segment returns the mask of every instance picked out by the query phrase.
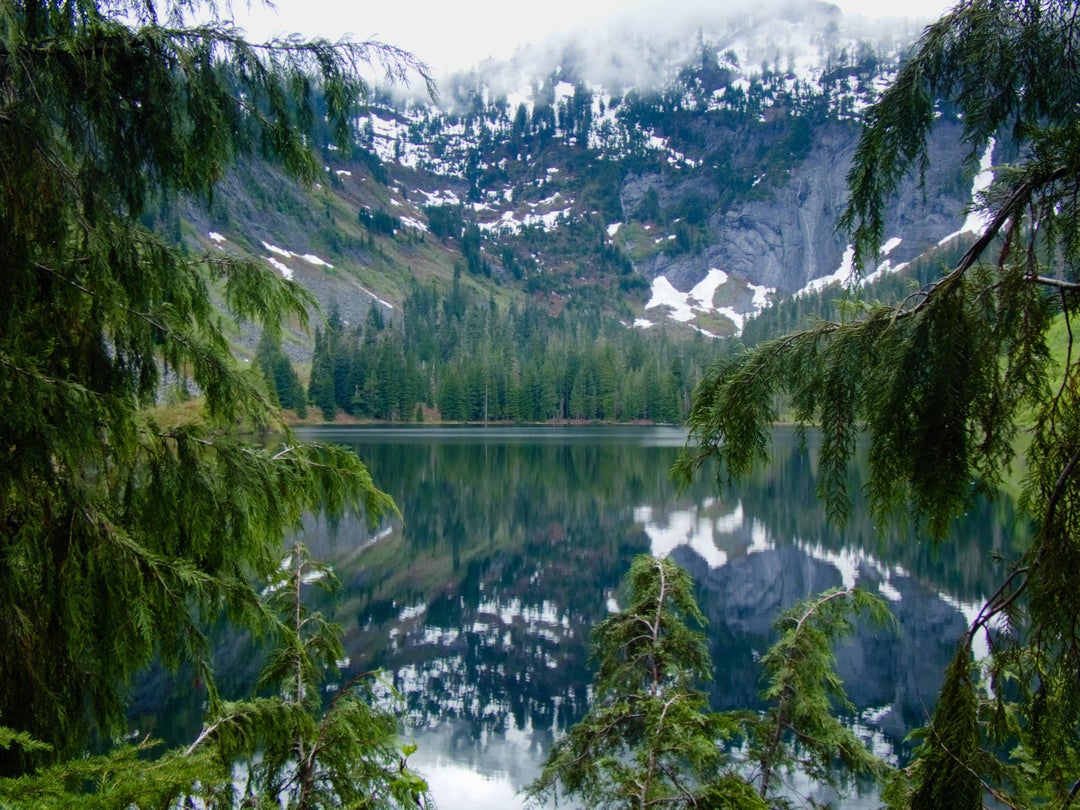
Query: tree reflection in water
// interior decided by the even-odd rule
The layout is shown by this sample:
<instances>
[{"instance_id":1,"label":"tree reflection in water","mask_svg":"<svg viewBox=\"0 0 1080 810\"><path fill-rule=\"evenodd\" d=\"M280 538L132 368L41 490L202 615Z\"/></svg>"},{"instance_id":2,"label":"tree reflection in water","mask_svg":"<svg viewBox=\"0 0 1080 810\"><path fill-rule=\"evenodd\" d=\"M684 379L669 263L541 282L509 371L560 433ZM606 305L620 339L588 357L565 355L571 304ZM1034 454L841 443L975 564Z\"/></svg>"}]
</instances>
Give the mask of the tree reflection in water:
<instances>
[{"instance_id":1,"label":"tree reflection in water","mask_svg":"<svg viewBox=\"0 0 1080 810\"><path fill-rule=\"evenodd\" d=\"M392 494L405 517L372 532L361 518L333 522L309 519L305 538L315 557L331 562L344 585L332 609L347 631L348 673L380 666L405 697L421 745L416 764L434 769L433 784L453 773L500 778L487 785L496 802L534 776L552 739L582 716L589 700L589 630L617 604L619 583L637 553L669 554L695 577L716 668L710 698L714 709L758 706L759 672L755 659L775 640L770 625L781 610L823 589L857 581L888 599L900 623L900 637L862 630L837 653L839 671L859 715L851 721L900 758L899 740L925 717L969 610L1001 581L993 555L1015 556L1019 537L1010 503L978 504L955 529L954 540L938 546L896 531L880 536L857 502L848 526L828 527L816 495L812 448L802 447L793 432L780 429L772 464L735 490L720 491L705 477L680 494L667 474L686 435L679 428L409 428L330 428L306 436L354 446L380 487ZM241 657L222 664L223 682L241 688L253 663ZM860 491L862 470L852 470L849 491ZM435 794L442 807L452 807L454 798ZM222 639L222 650L236 650L237 644Z\"/></svg>"}]
</instances>

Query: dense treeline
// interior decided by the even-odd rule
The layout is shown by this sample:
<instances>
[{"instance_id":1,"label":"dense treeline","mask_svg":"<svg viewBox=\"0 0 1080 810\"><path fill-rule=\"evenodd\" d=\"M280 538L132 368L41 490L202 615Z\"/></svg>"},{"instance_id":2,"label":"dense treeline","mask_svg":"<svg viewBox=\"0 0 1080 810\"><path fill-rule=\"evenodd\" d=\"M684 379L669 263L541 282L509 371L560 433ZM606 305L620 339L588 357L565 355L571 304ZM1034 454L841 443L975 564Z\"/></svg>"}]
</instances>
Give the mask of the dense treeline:
<instances>
[{"instance_id":1,"label":"dense treeline","mask_svg":"<svg viewBox=\"0 0 1080 810\"><path fill-rule=\"evenodd\" d=\"M705 365L715 357L717 344L702 337L676 337L663 331L643 331L567 307L557 315L535 300L500 308L493 300L470 300L458 278L447 292L417 283L404 301L401 315L395 319L373 306L362 324L349 325L333 310L323 329L317 330L307 401L331 420L339 410L359 418L412 421L424 418L425 413L449 421L522 421L579 420L679 422L685 418L689 399ZM297 402L291 376L268 365L267 382L280 401Z\"/></svg>"},{"instance_id":2,"label":"dense treeline","mask_svg":"<svg viewBox=\"0 0 1080 810\"><path fill-rule=\"evenodd\" d=\"M635 330L597 314L567 307L557 315L539 298L501 308L492 300L471 300L458 276L448 291L415 283L396 318L373 306L362 324L347 324L335 308L316 336L310 380L306 391L278 343L264 335L255 358L277 403L303 417L310 403L329 421L340 411L358 418L393 421L418 421L426 417L452 421L537 421L560 420L682 422L701 372L718 357L824 320L844 320L846 307L858 307L857 301L899 302L962 252L967 243L959 243L855 290L833 287L814 293L783 299L747 323L741 339L716 341L659 331Z\"/></svg>"},{"instance_id":3,"label":"dense treeline","mask_svg":"<svg viewBox=\"0 0 1080 810\"><path fill-rule=\"evenodd\" d=\"M538 298L501 308L492 300L471 300L458 276L448 291L416 282L396 318L373 306L362 324L347 324L335 307L316 336L310 380L306 391L277 341L264 335L255 358L277 403L303 417L310 403L329 421L340 411L359 418L393 421L416 421L431 416L448 421L524 421L573 420L683 422L690 397L705 368L720 356L818 321L844 319L843 309L856 300L898 302L965 247L960 243L896 274L890 274L856 291L835 288L784 299L747 323L741 340L710 341L704 338L627 328L620 323L571 307L556 315Z\"/></svg>"}]
</instances>

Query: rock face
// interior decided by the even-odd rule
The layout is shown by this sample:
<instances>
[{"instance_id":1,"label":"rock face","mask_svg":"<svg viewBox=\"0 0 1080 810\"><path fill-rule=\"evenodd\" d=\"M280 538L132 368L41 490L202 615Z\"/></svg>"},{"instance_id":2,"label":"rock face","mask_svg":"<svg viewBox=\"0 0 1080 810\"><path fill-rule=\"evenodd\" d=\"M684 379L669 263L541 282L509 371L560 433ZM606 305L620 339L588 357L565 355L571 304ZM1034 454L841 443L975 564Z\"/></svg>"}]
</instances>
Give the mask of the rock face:
<instances>
[{"instance_id":1,"label":"rock face","mask_svg":"<svg viewBox=\"0 0 1080 810\"><path fill-rule=\"evenodd\" d=\"M761 283L787 293L799 289L811 280L833 272L841 263L844 243L835 231L836 218L845 203L844 180L854 148L855 136L848 129L830 128L817 139L808 157L792 170L784 182L773 186L769 199L748 202L738 206L710 225L716 241L709 260L730 268L730 272L756 279Z\"/></svg>"},{"instance_id":2,"label":"rock face","mask_svg":"<svg viewBox=\"0 0 1080 810\"><path fill-rule=\"evenodd\" d=\"M495 65L448 81L439 104L381 96L358 122L360 145L350 154L323 148L327 176L313 188L301 189L257 162L222 182L209 212L187 212L199 249L239 249L261 257L303 285L328 309L336 304L347 322L358 323L373 304L390 313L416 281L447 286L459 270L477 288L506 288L618 317L624 323L665 318L664 309L644 312L661 275L677 293L689 293L715 270L734 282L695 304L695 313L665 313L709 334L736 334L747 315L762 308L765 289L789 295L842 269L848 244L835 225L847 202L846 179L865 110L895 75L910 38L898 29L869 39L846 29L835 7L794 0L775 13L743 15L703 27L704 20L662 43L657 30L642 31L635 45L636 82L601 69L585 55L611 53L604 47L553 52L550 60ZM889 203L886 231L891 266L911 260L962 228L974 174L955 114L945 110L932 133L924 182L909 180ZM228 241L208 243L211 231Z\"/></svg>"},{"instance_id":3,"label":"rock face","mask_svg":"<svg viewBox=\"0 0 1080 810\"><path fill-rule=\"evenodd\" d=\"M690 289L714 267L785 294L796 292L815 279L835 273L843 263L848 240L835 228L847 201L846 178L857 141L857 130L851 125L835 124L818 128L808 155L777 179L763 178L763 192L712 215L708 222L708 245L697 255L656 256L645 271L649 277L664 275L680 290ZM967 152L960 139L960 123L951 120L934 131L930 146L931 164L923 183L917 178L908 179L888 206L887 239L900 238L900 244L888 255L893 265L911 260L947 236L959 230L964 220L963 209L970 201L971 180L961 169ZM695 190L692 183L666 188L661 176L634 178L624 190L624 198L633 199L644 186L664 189L659 198L675 198Z\"/></svg>"},{"instance_id":4,"label":"rock face","mask_svg":"<svg viewBox=\"0 0 1080 810\"><path fill-rule=\"evenodd\" d=\"M756 705L761 684L755 662L777 638L771 624L782 611L822 591L844 585L838 568L793 546L784 546L734 559L720 568L710 568L699 556L682 547L672 555L702 586L701 603L709 623L709 635L715 646L715 708L722 709ZM898 740L923 723L941 684L942 674L955 653L956 642L967 626L962 614L917 579L894 575L889 583L896 590L888 604L898 623L898 634L859 623L855 634L836 649L837 669L850 701L860 709L874 711L873 725ZM859 570L858 583L873 591L876 577L873 571Z\"/></svg>"}]
</instances>

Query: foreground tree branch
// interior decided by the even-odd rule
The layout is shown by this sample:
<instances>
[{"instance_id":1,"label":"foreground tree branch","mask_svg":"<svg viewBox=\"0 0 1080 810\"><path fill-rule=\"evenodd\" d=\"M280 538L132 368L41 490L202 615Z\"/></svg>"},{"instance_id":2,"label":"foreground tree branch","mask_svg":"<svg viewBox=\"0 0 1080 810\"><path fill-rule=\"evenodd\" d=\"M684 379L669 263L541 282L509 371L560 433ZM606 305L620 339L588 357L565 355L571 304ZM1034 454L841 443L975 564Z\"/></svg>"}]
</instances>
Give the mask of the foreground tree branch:
<instances>
[{"instance_id":1,"label":"foreground tree branch","mask_svg":"<svg viewBox=\"0 0 1080 810\"><path fill-rule=\"evenodd\" d=\"M936 280L896 306L864 304L852 321L828 324L756 346L712 369L695 393L687 448L673 472L685 482L712 461L720 485L737 479L768 459L769 431L782 409L803 426L819 428L819 494L831 519L842 524L848 514L847 470L860 440L869 446L869 479L862 494L880 526L908 516L919 533L946 543L954 521L978 493L993 492L1015 465L1026 469L1021 504L1036 527L1031 543L964 635L906 789L895 806L980 808L984 783L1009 805L1066 804L1080 774L1080 685L1074 675L1080 667L1080 594L1073 579L1080 566L1080 481L1075 474L1080 443L1080 383L1070 319L1080 273L1080 42L1076 4L1065 0L964 0L927 29L895 81L869 110L848 178L851 200L839 223L852 237L858 267L875 255L886 231L885 202L906 175L926 169L928 138L939 117L960 113L971 164L998 139L1006 138L1013 163L994 166L995 182L977 202L990 219L964 256ZM971 666L971 639L980 631L992 632L991 656L976 673ZM1062 322L1065 344L1054 354L1049 337ZM997 753L1012 749L1017 758L1004 760Z\"/></svg>"},{"instance_id":2,"label":"foreground tree branch","mask_svg":"<svg viewBox=\"0 0 1080 810\"><path fill-rule=\"evenodd\" d=\"M0 477L0 724L50 747L16 746L0 749L0 776L80 756L91 734L108 741L123 733L126 689L132 675L158 655L170 666L190 659L206 678L213 673L197 626L223 614L247 627L262 628L270 621L250 583L276 571L281 541L311 507L363 510L372 520L394 508L356 457L338 449L306 446L287 436L288 454L251 446L233 436L238 425L253 429L281 422L258 376L236 362L218 316L217 296L236 318L276 330L282 317L305 321L312 298L268 267L247 259L194 257L150 232L142 218L163 200L182 193L206 201L230 164L243 155L271 159L302 180L313 180L323 171L310 150L319 110L325 109L333 139L347 146L372 65L396 79L417 77L430 85L428 68L407 53L380 43L279 41L253 46L227 25L185 26L189 3L169 0L129 3L92 0L0 2L0 287L0 403L6 416L0 434L6 458ZM162 424L153 409L177 378L204 396L201 417L191 424ZM211 680L207 694L212 710L221 707Z\"/></svg>"}]
</instances>

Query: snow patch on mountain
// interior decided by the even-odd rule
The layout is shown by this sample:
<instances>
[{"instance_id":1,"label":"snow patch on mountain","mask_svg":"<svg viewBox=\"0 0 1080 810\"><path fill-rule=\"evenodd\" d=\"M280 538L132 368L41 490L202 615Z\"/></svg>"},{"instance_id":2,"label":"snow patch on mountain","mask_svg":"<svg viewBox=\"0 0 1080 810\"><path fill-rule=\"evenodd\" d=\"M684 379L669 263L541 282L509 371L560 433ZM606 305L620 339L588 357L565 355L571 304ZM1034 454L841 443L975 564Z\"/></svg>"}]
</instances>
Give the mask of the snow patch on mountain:
<instances>
[{"instance_id":1,"label":"snow patch on mountain","mask_svg":"<svg viewBox=\"0 0 1080 810\"><path fill-rule=\"evenodd\" d=\"M894 237L886 242L882 247L880 253L884 258L873 272L863 277L860 283L865 286L876 281L887 274L899 272L909 265L906 261L893 265L891 260L887 257L903 241L898 237Z\"/></svg>"},{"instance_id":2,"label":"snow patch on mountain","mask_svg":"<svg viewBox=\"0 0 1080 810\"><path fill-rule=\"evenodd\" d=\"M672 319L683 323L696 319L695 309L691 303L689 294L678 291L668 280L665 276L661 275L654 279L652 285L652 295L649 301L645 306L646 311L657 307L667 307L670 311L667 316Z\"/></svg>"},{"instance_id":3,"label":"snow patch on mountain","mask_svg":"<svg viewBox=\"0 0 1080 810\"><path fill-rule=\"evenodd\" d=\"M732 322L736 335L740 334L747 318L767 307L774 289L743 282L744 287L752 292L752 299L749 308L744 311L731 306L716 306L715 301L718 290L732 282L730 276L722 270L714 268L688 292L682 292L676 289L665 276L661 275L653 279L651 296L644 310L667 307L667 317L678 322L691 324L702 315L720 314ZM644 328L654 325L650 320L640 318L635 321L635 327ZM711 332L698 328L705 334L715 337Z\"/></svg>"},{"instance_id":4,"label":"snow patch on mountain","mask_svg":"<svg viewBox=\"0 0 1080 810\"><path fill-rule=\"evenodd\" d=\"M993 182L992 157L995 142L992 138L980 159L980 169L973 180L972 193L972 208L969 212L961 231L980 235L990 223L992 216L981 205L983 195Z\"/></svg>"},{"instance_id":5,"label":"snow patch on mountain","mask_svg":"<svg viewBox=\"0 0 1080 810\"><path fill-rule=\"evenodd\" d=\"M417 192L425 197L427 206L461 205L461 200L452 190L438 189L432 192L421 190Z\"/></svg>"},{"instance_id":6,"label":"snow patch on mountain","mask_svg":"<svg viewBox=\"0 0 1080 810\"><path fill-rule=\"evenodd\" d=\"M898 237L892 237L885 242L878 252L882 259L873 271L861 277L857 277L854 266L854 248L851 244L847 246L840 265L837 270L830 274L811 281L796 293L794 297L816 293L834 285L839 286L855 283L865 286L879 279L886 274L898 272L905 268L909 263L903 262L894 265L888 257L901 243L902 239Z\"/></svg>"},{"instance_id":7,"label":"snow patch on mountain","mask_svg":"<svg viewBox=\"0 0 1080 810\"><path fill-rule=\"evenodd\" d=\"M848 245L843 255L840 267L832 273L812 280L796 293L795 297L817 293L830 286L834 285L845 284L850 280L854 267L854 249L853 245Z\"/></svg>"},{"instance_id":8,"label":"snow patch on mountain","mask_svg":"<svg viewBox=\"0 0 1080 810\"><path fill-rule=\"evenodd\" d=\"M266 257L267 262L273 267L280 272L285 279L292 280L293 276L293 272L291 268L273 257Z\"/></svg>"},{"instance_id":9,"label":"snow patch on mountain","mask_svg":"<svg viewBox=\"0 0 1080 810\"><path fill-rule=\"evenodd\" d=\"M304 254L299 256L299 258L307 263L312 265L326 267L333 270L333 265L314 254Z\"/></svg>"},{"instance_id":10,"label":"snow patch on mountain","mask_svg":"<svg viewBox=\"0 0 1080 810\"><path fill-rule=\"evenodd\" d=\"M289 259L293 254L289 251L264 241L261 243L266 251Z\"/></svg>"},{"instance_id":11,"label":"snow patch on mountain","mask_svg":"<svg viewBox=\"0 0 1080 810\"><path fill-rule=\"evenodd\" d=\"M333 265L314 254L298 254L262 240L263 249L273 255L265 257L267 262L281 273L284 278L293 279L294 269L281 260L298 259L310 265L333 269Z\"/></svg>"},{"instance_id":12,"label":"snow patch on mountain","mask_svg":"<svg viewBox=\"0 0 1080 810\"><path fill-rule=\"evenodd\" d=\"M560 220L571 215L572 209L567 208L540 214L525 214L519 217L512 211L504 212L497 220L484 223L478 223L478 228L482 231L489 233L517 234L525 227L539 227L545 231L549 231L556 227Z\"/></svg>"},{"instance_id":13,"label":"snow patch on mountain","mask_svg":"<svg viewBox=\"0 0 1080 810\"><path fill-rule=\"evenodd\" d=\"M687 158L686 155L671 148L668 139L656 136L650 129L647 133L647 146L654 151L660 152L666 155L667 163L672 166L685 166L689 168L694 168L698 164L693 160Z\"/></svg>"}]
</instances>

